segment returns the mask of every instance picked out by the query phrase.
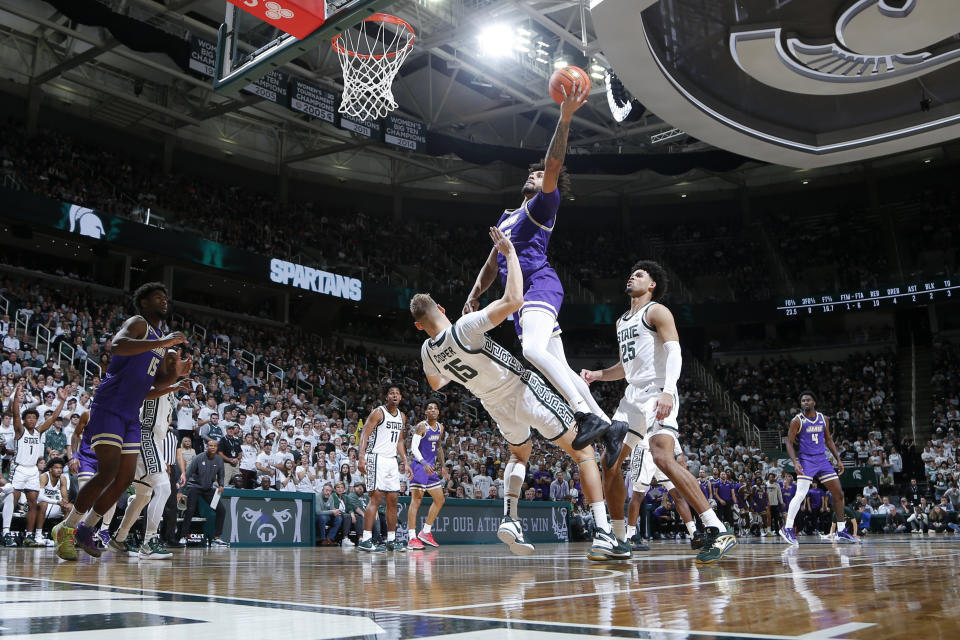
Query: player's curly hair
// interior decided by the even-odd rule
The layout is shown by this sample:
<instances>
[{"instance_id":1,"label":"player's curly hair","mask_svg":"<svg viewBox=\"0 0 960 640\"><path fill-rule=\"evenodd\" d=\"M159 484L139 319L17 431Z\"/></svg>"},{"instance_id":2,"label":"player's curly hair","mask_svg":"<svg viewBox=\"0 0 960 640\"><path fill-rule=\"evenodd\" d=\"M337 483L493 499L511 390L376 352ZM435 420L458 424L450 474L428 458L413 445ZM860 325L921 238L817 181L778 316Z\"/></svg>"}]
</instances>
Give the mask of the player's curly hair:
<instances>
[{"instance_id":1,"label":"player's curly hair","mask_svg":"<svg viewBox=\"0 0 960 640\"><path fill-rule=\"evenodd\" d=\"M165 295L169 296L169 293L165 285L161 282L147 282L136 289L131 297L138 314L142 309L142 301L157 291L162 291Z\"/></svg>"},{"instance_id":2,"label":"player's curly hair","mask_svg":"<svg viewBox=\"0 0 960 640\"><path fill-rule=\"evenodd\" d=\"M814 392L810 390L804 390L799 394L798 399L798 403L802 398L803 396L807 395L811 397L816 403L817 399L817 398Z\"/></svg>"},{"instance_id":3,"label":"player's curly hair","mask_svg":"<svg viewBox=\"0 0 960 640\"><path fill-rule=\"evenodd\" d=\"M658 263L648 260L641 260L634 264L631 270L631 273L641 270L645 271L656 284L652 296L652 300L661 300L666 294L668 290L669 280L665 269Z\"/></svg>"},{"instance_id":4,"label":"player's curly hair","mask_svg":"<svg viewBox=\"0 0 960 640\"><path fill-rule=\"evenodd\" d=\"M572 192L572 185L570 176L565 166L562 166L557 181L557 187L562 199L566 199ZM539 162L529 165L528 172L531 173L537 171L541 171L545 170L545 165L544 161L539 161Z\"/></svg>"}]
</instances>

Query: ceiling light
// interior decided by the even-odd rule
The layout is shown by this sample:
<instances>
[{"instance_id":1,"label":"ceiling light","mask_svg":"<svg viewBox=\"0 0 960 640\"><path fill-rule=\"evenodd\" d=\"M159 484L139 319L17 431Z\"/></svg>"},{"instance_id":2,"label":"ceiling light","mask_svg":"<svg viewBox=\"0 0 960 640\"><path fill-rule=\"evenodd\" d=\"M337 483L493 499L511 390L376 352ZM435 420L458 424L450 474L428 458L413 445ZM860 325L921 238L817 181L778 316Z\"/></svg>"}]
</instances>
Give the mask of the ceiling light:
<instances>
[{"instance_id":1,"label":"ceiling light","mask_svg":"<svg viewBox=\"0 0 960 640\"><path fill-rule=\"evenodd\" d=\"M516 33L519 35L527 37L534 35L534 33L533 32L521 27L522 28L517 28Z\"/></svg>"},{"instance_id":2,"label":"ceiling light","mask_svg":"<svg viewBox=\"0 0 960 640\"><path fill-rule=\"evenodd\" d=\"M549 43L547 43L541 40L538 40L537 43L538 47L547 48L549 47Z\"/></svg>"},{"instance_id":3,"label":"ceiling light","mask_svg":"<svg viewBox=\"0 0 960 640\"><path fill-rule=\"evenodd\" d=\"M930 160L929 158L924 160L924 163L927 164L931 163L931 158Z\"/></svg>"},{"instance_id":4,"label":"ceiling light","mask_svg":"<svg viewBox=\"0 0 960 640\"><path fill-rule=\"evenodd\" d=\"M561 69L569 66L569 62L563 58L559 58L554 61L554 69Z\"/></svg>"},{"instance_id":5,"label":"ceiling light","mask_svg":"<svg viewBox=\"0 0 960 640\"><path fill-rule=\"evenodd\" d=\"M590 73L590 76L595 79L602 79L606 76L605 75L602 71L600 72L594 71Z\"/></svg>"},{"instance_id":6,"label":"ceiling light","mask_svg":"<svg viewBox=\"0 0 960 640\"><path fill-rule=\"evenodd\" d=\"M809 182L809 180L803 180L802 183L804 185L808 184Z\"/></svg>"},{"instance_id":7,"label":"ceiling light","mask_svg":"<svg viewBox=\"0 0 960 640\"><path fill-rule=\"evenodd\" d=\"M548 63L548 60L544 58L538 57L536 59L537 62L544 63L544 64Z\"/></svg>"},{"instance_id":8,"label":"ceiling light","mask_svg":"<svg viewBox=\"0 0 960 640\"><path fill-rule=\"evenodd\" d=\"M680 198L686 198L687 196L687 194L681 194Z\"/></svg>"},{"instance_id":9,"label":"ceiling light","mask_svg":"<svg viewBox=\"0 0 960 640\"><path fill-rule=\"evenodd\" d=\"M459 193L457 192L450 192L450 195L455 197L459 196Z\"/></svg>"},{"instance_id":10,"label":"ceiling light","mask_svg":"<svg viewBox=\"0 0 960 640\"><path fill-rule=\"evenodd\" d=\"M515 37L512 31L507 25L501 24L495 24L487 27L481 32L478 38L479 47L482 55L492 57L502 57L510 54L514 47Z\"/></svg>"},{"instance_id":11,"label":"ceiling light","mask_svg":"<svg viewBox=\"0 0 960 640\"><path fill-rule=\"evenodd\" d=\"M592 71L603 72L605 68L601 65L596 63L593 63L590 67Z\"/></svg>"}]
</instances>

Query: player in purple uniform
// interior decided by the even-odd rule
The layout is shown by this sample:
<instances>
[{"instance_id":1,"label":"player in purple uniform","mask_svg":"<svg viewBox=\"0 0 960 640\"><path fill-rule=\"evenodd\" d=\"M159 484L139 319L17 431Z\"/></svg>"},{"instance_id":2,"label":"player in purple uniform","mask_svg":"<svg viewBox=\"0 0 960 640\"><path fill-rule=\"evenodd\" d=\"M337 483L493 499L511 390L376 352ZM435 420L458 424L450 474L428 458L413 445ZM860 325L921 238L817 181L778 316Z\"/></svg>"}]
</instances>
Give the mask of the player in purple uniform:
<instances>
[{"instance_id":1,"label":"player in purple uniform","mask_svg":"<svg viewBox=\"0 0 960 640\"><path fill-rule=\"evenodd\" d=\"M810 487L811 481L816 478L829 490L833 498L833 505L837 527L837 540L852 543L858 541L845 529L844 500L839 477L844 471L844 467L832 438L829 427L829 420L822 414L816 411L816 398L812 391L803 391L800 396L801 413L794 417L791 422L786 443L788 453L792 460L797 473L797 490L789 505L787 519L779 533L787 542L793 545L798 544L793 526L795 518ZM826 449L830 450L837 462L836 471L826 455ZM794 440L799 440L799 456L795 453Z\"/></svg>"},{"instance_id":2,"label":"player in purple uniform","mask_svg":"<svg viewBox=\"0 0 960 640\"><path fill-rule=\"evenodd\" d=\"M444 460L442 445L444 433L443 425L438 422L439 410L437 402L429 402L425 410L426 420L416 425L411 447L413 459L411 463L412 478L409 486L411 496L408 515L409 543L407 547L411 550L423 550L425 544L435 547L439 546L432 536L431 529L444 503L444 498L441 482L435 468L437 459ZM416 531L416 517L425 491L433 500L420 535Z\"/></svg>"},{"instance_id":3,"label":"player in purple uniform","mask_svg":"<svg viewBox=\"0 0 960 640\"><path fill-rule=\"evenodd\" d=\"M132 482L140 449L141 426L139 412L145 397L153 385L166 386L190 372L192 361L190 356L182 360L166 349L188 341L182 333L176 332L163 336L158 328L168 309L168 296L166 288L161 282L143 284L134 292L133 301L139 314L128 318L111 340L111 358L107 372L97 390L91 405L89 421L83 435L83 442L96 454L97 471L78 493L73 512L52 530L58 557L67 560L77 560L77 545L91 556L100 557L100 551L94 541L95 527L107 510L116 503Z\"/></svg>"},{"instance_id":4,"label":"player in purple uniform","mask_svg":"<svg viewBox=\"0 0 960 640\"><path fill-rule=\"evenodd\" d=\"M586 102L588 89L575 81L571 94L566 96L560 106L561 116L543 162L531 166L528 177L522 188L523 204L513 211L504 211L496 225L514 245L521 267L523 279L523 304L518 314L513 315L515 328L521 340L523 356L546 377L574 409L578 431L573 447L580 450L605 434L611 422L593 398L585 382L569 367L564 351L557 317L563 300L564 292L559 278L547 259L546 250L556 223L557 211L561 200L569 190L569 178L563 165L570 123L574 112ZM507 261L493 248L482 268L463 308L464 314L479 310L479 297L493 284L498 272L505 287L507 276ZM611 450L620 451L620 442L610 442Z\"/></svg>"}]
</instances>

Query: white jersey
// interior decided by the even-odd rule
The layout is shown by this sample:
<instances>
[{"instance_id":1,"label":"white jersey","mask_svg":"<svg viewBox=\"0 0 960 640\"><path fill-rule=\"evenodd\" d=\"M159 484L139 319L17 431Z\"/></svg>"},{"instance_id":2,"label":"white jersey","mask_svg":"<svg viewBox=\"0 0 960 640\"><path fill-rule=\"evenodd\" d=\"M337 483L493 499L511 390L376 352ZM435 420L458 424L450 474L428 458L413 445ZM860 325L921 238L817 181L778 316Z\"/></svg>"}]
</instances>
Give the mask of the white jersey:
<instances>
[{"instance_id":1,"label":"white jersey","mask_svg":"<svg viewBox=\"0 0 960 640\"><path fill-rule=\"evenodd\" d=\"M497 403L504 398L517 393L522 383L521 378L525 373L524 367L508 350L497 343L484 332L494 328L485 310L465 314L457 322L434 338L426 340L422 345L421 352L424 370L428 375L437 375L459 382L486 405L489 402Z\"/></svg>"},{"instance_id":2,"label":"white jersey","mask_svg":"<svg viewBox=\"0 0 960 640\"><path fill-rule=\"evenodd\" d=\"M620 353L620 359L624 369L626 379L630 384L640 387L644 387L652 383L662 389L665 381L666 355L663 348L664 342L653 326L647 323L646 316L648 311L656 302L651 301L632 315L625 314L617 320L616 327Z\"/></svg>"},{"instance_id":3,"label":"white jersey","mask_svg":"<svg viewBox=\"0 0 960 640\"><path fill-rule=\"evenodd\" d=\"M57 503L62 499L61 490L61 481L59 477L55 483L52 477L48 472L48 479L46 484L42 488L42 492L40 499L42 502Z\"/></svg>"},{"instance_id":4,"label":"white jersey","mask_svg":"<svg viewBox=\"0 0 960 640\"><path fill-rule=\"evenodd\" d=\"M15 458L15 462L18 467L36 467L38 458L43 457L42 434L35 429L32 434L28 430L24 429L22 436L17 442L17 449Z\"/></svg>"},{"instance_id":5,"label":"white jersey","mask_svg":"<svg viewBox=\"0 0 960 640\"><path fill-rule=\"evenodd\" d=\"M370 454L397 457L397 444L403 435L404 419L404 414L398 410L396 414L392 414L383 406L379 406L382 413L382 419L374 428L367 442L367 453Z\"/></svg>"},{"instance_id":6,"label":"white jersey","mask_svg":"<svg viewBox=\"0 0 960 640\"><path fill-rule=\"evenodd\" d=\"M154 440L159 448L167 433L169 421L173 413L175 398L171 392L158 398L145 400L140 411L141 426L142 430L151 432Z\"/></svg>"}]
</instances>

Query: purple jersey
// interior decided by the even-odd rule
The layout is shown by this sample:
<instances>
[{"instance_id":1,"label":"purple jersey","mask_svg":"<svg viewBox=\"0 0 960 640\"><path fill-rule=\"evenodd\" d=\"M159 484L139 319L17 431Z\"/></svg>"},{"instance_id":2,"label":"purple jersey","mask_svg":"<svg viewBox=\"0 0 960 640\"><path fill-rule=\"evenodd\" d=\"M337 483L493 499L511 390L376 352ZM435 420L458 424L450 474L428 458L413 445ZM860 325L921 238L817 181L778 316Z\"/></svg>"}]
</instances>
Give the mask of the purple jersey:
<instances>
[{"instance_id":1,"label":"purple jersey","mask_svg":"<svg viewBox=\"0 0 960 640\"><path fill-rule=\"evenodd\" d=\"M788 486L782 484L782 493L784 501L787 505L791 502L796 493L796 484L792 483Z\"/></svg>"},{"instance_id":2,"label":"purple jersey","mask_svg":"<svg viewBox=\"0 0 960 640\"><path fill-rule=\"evenodd\" d=\"M717 497L729 503L733 500L734 491L736 486L734 482L718 480L715 484L716 493Z\"/></svg>"},{"instance_id":3,"label":"purple jersey","mask_svg":"<svg viewBox=\"0 0 960 640\"><path fill-rule=\"evenodd\" d=\"M166 351L161 347L132 356L112 355L108 370L97 390L92 403L93 407L124 417L139 417L139 413L145 397L152 387L159 365ZM143 340L157 340L161 338L161 334L149 324Z\"/></svg>"},{"instance_id":4,"label":"purple jersey","mask_svg":"<svg viewBox=\"0 0 960 640\"><path fill-rule=\"evenodd\" d=\"M809 498L811 510L816 511L820 510L823 504L824 492L822 489L816 488L810 488L807 494Z\"/></svg>"},{"instance_id":5,"label":"purple jersey","mask_svg":"<svg viewBox=\"0 0 960 640\"><path fill-rule=\"evenodd\" d=\"M708 478L708 480L703 480L699 481L699 487L705 498L710 499L711 497L711 482Z\"/></svg>"},{"instance_id":6,"label":"purple jersey","mask_svg":"<svg viewBox=\"0 0 960 640\"><path fill-rule=\"evenodd\" d=\"M539 192L514 211L505 211L498 221L497 226L514 244L524 278L525 285L534 272L548 265L546 253L560 201L559 189L549 193ZM502 282L505 286L507 275L507 266L506 259L498 253L498 266Z\"/></svg>"},{"instance_id":7,"label":"purple jersey","mask_svg":"<svg viewBox=\"0 0 960 640\"><path fill-rule=\"evenodd\" d=\"M426 464L431 466L435 466L436 455L441 433L441 428L438 424L436 429L431 429L428 423L425 426L425 432L419 443L419 450L422 457L422 464Z\"/></svg>"},{"instance_id":8,"label":"purple jersey","mask_svg":"<svg viewBox=\"0 0 960 640\"><path fill-rule=\"evenodd\" d=\"M799 458L815 459L826 456L825 439L826 422L824 417L819 411L813 419L809 419L803 414L798 414L800 421L800 428L798 432L799 452Z\"/></svg>"}]
</instances>

